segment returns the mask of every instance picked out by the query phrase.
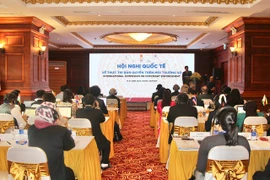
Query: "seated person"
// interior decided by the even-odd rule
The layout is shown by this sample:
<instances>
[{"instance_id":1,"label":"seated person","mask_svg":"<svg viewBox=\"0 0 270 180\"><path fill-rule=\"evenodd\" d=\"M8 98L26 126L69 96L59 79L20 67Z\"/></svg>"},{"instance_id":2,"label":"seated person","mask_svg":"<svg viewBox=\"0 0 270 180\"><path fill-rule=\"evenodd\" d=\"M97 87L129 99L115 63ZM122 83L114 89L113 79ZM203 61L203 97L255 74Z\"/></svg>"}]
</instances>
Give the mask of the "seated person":
<instances>
[{"instance_id":1,"label":"seated person","mask_svg":"<svg viewBox=\"0 0 270 180\"><path fill-rule=\"evenodd\" d=\"M43 99L42 98L45 92L45 90L38 90L36 93L36 98L32 104L31 105L31 106L36 105L41 105L39 104L43 103Z\"/></svg>"},{"instance_id":2,"label":"seated person","mask_svg":"<svg viewBox=\"0 0 270 180\"><path fill-rule=\"evenodd\" d=\"M236 105L244 104L244 101L241 95L239 90L237 89L233 89L228 96L227 105L234 107Z\"/></svg>"},{"instance_id":3,"label":"seated person","mask_svg":"<svg viewBox=\"0 0 270 180\"><path fill-rule=\"evenodd\" d=\"M215 104L215 108L214 111L212 111L209 113L207 121L205 121L205 130L206 132L210 132L212 127L212 122L213 118L216 114L217 111L222 107L224 107L219 103L220 102L216 99L214 103Z\"/></svg>"},{"instance_id":4,"label":"seated person","mask_svg":"<svg viewBox=\"0 0 270 180\"><path fill-rule=\"evenodd\" d=\"M96 107L101 109L104 114L108 114L108 111L103 100L97 97L99 97L101 93L100 87L99 89L99 86L95 85L95 86L90 87L89 92L91 94L95 97L96 103Z\"/></svg>"},{"instance_id":5,"label":"seated person","mask_svg":"<svg viewBox=\"0 0 270 180\"><path fill-rule=\"evenodd\" d=\"M180 88L178 84L175 84L173 87L174 92L171 93L171 96L175 96L179 95L179 90Z\"/></svg>"},{"instance_id":6,"label":"seated person","mask_svg":"<svg viewBox=\"0 0 270 180\"><path fill-rule=\"evenodd\" d=\"M91 123L93 136L95 136L96 143L99 150L102 154L101 164L101 168L104 170L110 167L109 161L110 147L110 143L103 134L100 127L100 123L104 122L105 118L103 113L100 109L96 109L95 97L91 94L87 94L84 98L83 100L84 104L84 108L82 109L78 109L76 113L76 117L79 118L88 118Z\"/></svg>"},{"instance_id":7,"label":"seated person","mask_svg":"<svg viewBox=\"0 0 270 180\"><path fill-rule=\"evenodd\" d=\"M162 117L162 109L166 106L174 106L175 104L175 102L171 100L171 93L170 89L165 89L163 93L163 99L158 102L157 106L157 110L159 114L158 127L158 138L160 134L161 123Z\"/></svg>"},{"instance_id":8,"label":"seated person","mask_svg":"<svg viewBox=\"0 0 270 180\"><path fill-rule=\"evenodd\" d=\"M21 91L16 89L11 92L11 93L15 94L16 97L14 101L15 107L19 109L20 112L24 112L26 107L25 108L25 104L21 103L20 92Z\"/></svg>"},{"instance_id":9,"label":"seated person","mask_svg":"<svg viewBox=\"0 0 270 180\"><path fill-rule=\"evenodd\" d=\"M264 116L264 113L262 112L257 112L257 106L255 102L253 101L249 101L243 105L245 106L243 107L244 111L247 111L244 113L238 113L237 116L237 123L236 123L240 131L244 130L243 129L243 126L245 118L251 116Z\"/></svg>"},{"instance_id":10,"label":"seated person","mask_svg":"<svg viewBox=\"0 0 270 180\"><path fill-rule=\"evenodd\" d=\"M15 102L16 96L14 93L9 93L11 94L6 94L4 97L4 102L0 107L0 113L4 113L11 114L14 118L14 125L15 127L19 127L20 126L24 128L26 125L27 115L22 115L19 109L15 107L14 100Z\"/></svg>"},{"instance_id":11,"label":"seated person","mask_svg":"<svg viewBox=\"0 0 270 180\"><path fill-rule=\"evenodd\" d=\"M158 84L156 88L156 92L153 93L152 96L151 100L154 104L154 100L158 97L157 91L158 92L161 87L162 89L162 85L160 84Z\"/></svg>"},{"instance_id":12,"label":"seated person","mask_svg":"<svg viewBox=\"0 0 270 180\"><path fill-rule=\"evenodd\" d=\"M201 89L201 94L197 96L197 102L199 103L196 103L200 106L204 106L203 99L209 99L213 100L213 94L208 94L208 90L207 86L202 86Z\"/></svg>"},{"instance_id":13,"label":"seated person","mask_svg":"<svg viewBox=\"0 0 270 180\"><path fill-rule=\"evenodd\" d=\"M250 146L246 138L238 135L238 128L236 124L237 117L237 113L235 109L232 107L227 106L220 109L219 109L214 118L215 125L219 125L219 134L212 136L207 137L201 142L199 150L198 157L195 174L196 180L200 180L204 179L204 175L206 171L207 162L208 158L208 154L211 149L216 146L225 145L231 146L240 145L245 147L248 151L250 154Z\"/></svg>"},{"instance_id":14,"label":"seated person","mask_svg":"<svg viewBox=\"0 0 270 180\"><path fill-rule=\"evenodd\" d=\"M76 102L74 102L72 101L73 97L73 95L70 89L65 89L63 93L63 100L62 102L58 102L57 105L58 106L68 106L72 107L72 117L75 117L76 113L76 111L78 108Z\"/></svg>"},{"instance_id":15,"label":"seated person","mask_svg":"<svg viewBox=\"0 0 270 180\"><path fill-rule=\"evenodd\" d=\"M118 103L119 113L120 111L120 99L116 96L117 94L117 92L115 88L111 88L109 92L109 96L107 96L107 99L116 99Z\"/></svg>"},{"instance_id":16,"label":"seated person","mask_svg":"<svg viewBox=\"0 0 270 180\"><path fill-rule=\"evenodd\" d=\"M59 92L56 96L56 99L60 99L60 101L63 101L63 98L64 90L68 89L68 85L62 85L60 88L60 94Z\"/></svg>"},{"instance_id":17,"label":"seated person","mask_svg":"<svg viewBox=\"0 0 270 180\"><path fill-rule=\"evenodd\" d=\"M28 130L29 146L38 147L42 149L46 153L48 161L48 166L50 174L52 180L75 180L74 174L72 170L64 165L64 151L68 151L75 147L74 139L71 137L71 133L64 125L60 119L58 113L54 108L54 104L50 102L45 102L36 110L36 114L39 118L35 120L35 124L30 126Z\"/></svg>"},{"instance_id":18,"label":"seated person","mask_svg":"<svg viewBox=\"0 0 270 180\"><path fill-rule=\"evenodd\" d=\"M167 119L169 123L173 123L174 124L176 118L180 116L191 116L197 118L197 109L194 107L188 104L188 95L186 93L182 93L177 96L177 98L176 105L171 107L168 114ZM172 139L171 135L175 134L174 133L174 127L172 127L172 129L170 133L169 140L169 144L170 144Z\"/></svg>"}]
</instances>

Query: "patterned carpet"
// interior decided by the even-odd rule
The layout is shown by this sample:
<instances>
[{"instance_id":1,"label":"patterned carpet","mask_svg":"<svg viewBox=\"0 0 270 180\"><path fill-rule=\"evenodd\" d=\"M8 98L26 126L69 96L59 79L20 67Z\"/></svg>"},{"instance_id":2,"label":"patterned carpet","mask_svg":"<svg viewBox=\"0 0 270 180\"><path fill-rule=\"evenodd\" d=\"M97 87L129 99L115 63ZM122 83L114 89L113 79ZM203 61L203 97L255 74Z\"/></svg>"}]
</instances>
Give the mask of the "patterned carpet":
<instances>
[{"instance_id":1,"label":"patterned carpet","mask_svg":"<svg viewBox=\"0 0 270 180\"><path fill-rule=\"evenodd\" d=\"M156 140L154 136L154 129L149 126L150 115L150 111L131 111L127 113L127 117L124 123L124 127L122 128L121 132L123 136L123 140L114 144L115 156L110 159L112 167L106 170L102 174L102 180L135 180L139 179L144 180L167 180L168 174L167 170L165 168L165 164L161 164L159 161L159 152L157 147L156 149Z\"/></svg>"}]
</instances>

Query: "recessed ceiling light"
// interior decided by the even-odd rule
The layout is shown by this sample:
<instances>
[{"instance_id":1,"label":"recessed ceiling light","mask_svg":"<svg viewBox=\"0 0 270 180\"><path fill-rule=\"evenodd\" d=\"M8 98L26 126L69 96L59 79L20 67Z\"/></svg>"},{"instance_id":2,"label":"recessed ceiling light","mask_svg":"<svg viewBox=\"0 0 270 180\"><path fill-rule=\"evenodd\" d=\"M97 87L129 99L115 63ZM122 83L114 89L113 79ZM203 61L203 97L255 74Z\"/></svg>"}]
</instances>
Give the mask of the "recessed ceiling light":
<instances>
[{"instance_id":1,"label":"recessed ceiling light","mask_svg":"<svg viewBox=\"0 0 270 180\"><path fill-rule=\"evenodd\" d=\"M211 43L214 44L216 43Z\"/></svg>"},{"instance_id":2,"label":"recessed ceiling light","mask_svg":"<svg viewBox=\"0 0 270 180\"><path fill-rule=\"evenodd\" d=\"M175 17L175 15L172 16Z\"/></svg>"},{"instance_id":3,"label":"recessed ceiling light","mask_svg":"<svg viewBox=\"0 0 270 180\"><path fill-rule=\"evenodd\" d=\"M97 15L100 17L102 15Z\"/></svg>"},{"instance_id":4,"label":"recessed ceiling light","mask_svg":"<svg viewBox=\"0 0 270 180\"><path fill-rule=\"evenodd\" d=\"M59 70L59 67L56 67L53 69L58 70Z\"/></svg>"}]
</instances>

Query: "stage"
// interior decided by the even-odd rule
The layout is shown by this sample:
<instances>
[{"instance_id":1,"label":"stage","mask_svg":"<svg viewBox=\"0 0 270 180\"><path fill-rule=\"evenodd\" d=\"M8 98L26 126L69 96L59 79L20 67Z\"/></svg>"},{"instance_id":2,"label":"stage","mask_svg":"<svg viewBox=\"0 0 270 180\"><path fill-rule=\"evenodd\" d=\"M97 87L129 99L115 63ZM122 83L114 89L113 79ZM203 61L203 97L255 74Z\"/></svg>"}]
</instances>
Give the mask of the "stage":
<instances>
[{"instance_id":1,"label":"stage","mask_svg":"<svg viewBox=\"0 0 270 180\"><path fill-rule=\"evenodd\" d=\"M151 99L152 98L126 98L127 104L127 110L130 111L146 111L150 109Z\"/></svg>"}]
</instances>

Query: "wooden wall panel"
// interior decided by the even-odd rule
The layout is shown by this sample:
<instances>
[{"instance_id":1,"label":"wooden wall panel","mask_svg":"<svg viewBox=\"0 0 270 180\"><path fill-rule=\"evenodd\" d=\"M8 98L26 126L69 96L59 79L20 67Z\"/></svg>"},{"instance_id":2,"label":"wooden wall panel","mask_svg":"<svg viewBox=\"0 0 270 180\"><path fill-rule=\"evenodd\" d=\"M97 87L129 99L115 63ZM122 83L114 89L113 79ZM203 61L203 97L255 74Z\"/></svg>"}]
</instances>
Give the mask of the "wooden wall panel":
<instances>
[{"instance_id":1,"label":"wooden wall panel","mask_svg":"<svg viewBox=\"0 0 270 180\"><path fill-rule=\"evenodd\" d=\"M212 69L213 67L217 68L221 68L221 70L223 73L222 79L221 80L217 80L215 81L216 85L216 93L220 93L220 87L224 84L228 85L228 81L232 81L233 80L228 78L233 76L229 76L228 73L229 73L228 69L232 69L233 67L231 62L229 65L228 60L229 56L228 55L229 47L226 47L226 49L224 49L224 46L221 46L211 51L211 62L207 65L212 64L213 64Z\"/></svg>"},{"instance_id":2,"label":"wooden wall panel","mask_svg":"<svg viewBox=\"0 0 270 180\"><path fill-rule=\"evenodd\" d=\"M252 84L256 83L265 84L265 83L270 85L270 75L269 70L263 70L264 68L262 67L266 67L269 68L270 66L270 56L268 55L253 55L251 59L251 82Z\"/></svg>"},{"instance_id":3,"label":"wooden wall panel","mask_svg":"<svg viewBox=\"0 0 270 180\"><path fill-rule=\"evenodd\" d=\"M6 36L6 45L9 46L13 46L20 47L24 46L25 42L24 44L24 36Z\"/></svg>"},{"instance_id":4,"label":"wooden wall panel","mask_svg":"<svg viewBox=\"0 0 270 180\"><path fill-rule=\"evenodd\" d=\"M39 80L39 56L34 54L33 57L33 62L32 60L33 64L33 67L32 65L33 71L32 70L33 75L33 82L38 82Z\"/></svg>"},{"instance_id":5,"label":"wooden wall panel","mask_svg":"<svg viewBox=\"0 0 270 180\"><path fill-rule=\"evenodd\" d=\"M47 71L48 73L47 65L47 61L48 63L47 57L42 58L44 59L39 59L39 61L41 65L41 70L40 73L41 71L40 75L41 75L40 81L47 81Z\"/></svg>"},{"instance_id":6,"label":"wooden wall panel","mask_svg":"<svg viewBox=\"0 0 270 180\"><path fill-rule=\"evenodd\" d=\"M55 93L59 93L60 91L60 87L63 85L67 84L67 66L65 61L50 61L49 64L49 75L50 73L49 80L49 86Z\"/></svg>"},{"instance_id":7,"label":"wooden wall panel","mask_svg":"<svg viewBox=\"0 0 270 180\"><path fill-rule=\"evenodd\" d=\"M251 39L252 37L251 46L254 48L258 47L269 48L270 46L270 36L252 36Z\"/></svg>"},{"instance_id":8,"label":"wooden wall panel","mask_svg":"<svg viewBox=\"0 0 270 180\"><path fill-rule=\"evenodd\" d=\"M23 82L24 80L24 55L19 53L7 53L9 54L5 54L5 81L8 82Z\"/></svg>"}]
</instances>

